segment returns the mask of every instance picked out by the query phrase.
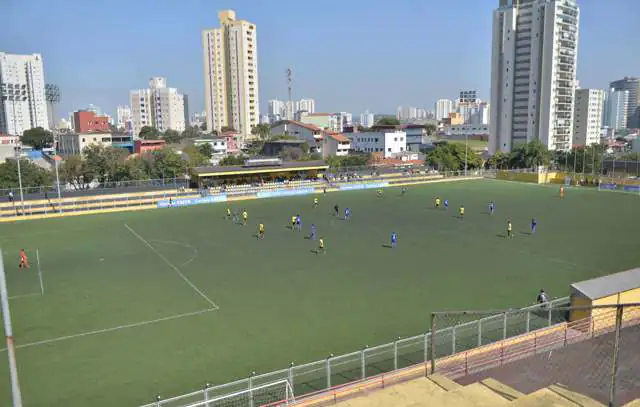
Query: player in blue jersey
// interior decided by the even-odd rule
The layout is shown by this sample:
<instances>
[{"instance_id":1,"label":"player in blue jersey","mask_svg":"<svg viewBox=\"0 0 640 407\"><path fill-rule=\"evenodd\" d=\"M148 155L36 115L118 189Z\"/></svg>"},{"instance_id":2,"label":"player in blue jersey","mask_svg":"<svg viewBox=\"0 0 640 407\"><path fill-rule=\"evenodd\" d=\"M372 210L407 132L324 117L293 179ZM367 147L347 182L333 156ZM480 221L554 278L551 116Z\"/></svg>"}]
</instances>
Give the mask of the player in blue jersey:
<instances>
[{"instance_id":1,"label":"player in blue jersey","mask_svg":"<svg viewBox=\"0 0 640 407\"><path fill-rule=\"evenodd\" d=\"M445 199L444 202L444 208L447 209L448 209L449 203L448 199Z\"/></svg>"},{"instance_id":2,"label":"player in blue jersey","mask_svg":"<svg viewBox=\"0 0 640 407\"><path fill-rule=\"evenodd\" d=\"M535 234L537 227L537 222L536 218L532 218L530 228L531 226L531 233L532 235Z\"/></svg>"},{"instance_id":3,"label":"player in blue jersey","mask_svg":"<svg viewBox=\"0 0 640 407\"><path fill-rule=\"evenodd\" d=\"M300 215L298 214L297 213L295 220L295 228L299 231L301 231L302 230L301 219Z\"/></svg>"},{"instance_id":4,"label":"player in blue jersey","mask_svg":"<svg viewBox=\"0 0 640 407\"><path fill-rule=\"evenodd\" d=\"M489 212L492 216L494 214L495 208L495 202L493 201L492 200L489 204Z\"/></svg>"},{"instance_id":5,"label":"player in blue jersey","mask_svg":"<svg viewBox=\"0 0 640 407\"><path fill-rule=\"evenodd\" d=\"M349 207L345 208L344 214L344 218L345 220L349 220L350 218L351 213L349 208L347 208Z\"/></svg>"},{"instance_id":6,"label":"player in blue jersey","mask_svg":"<svg viewBox=\"0 0 640 407\"><path fill-rule=\"evenodd\" d=\"M316 239L316 228L315 224L312 224L311 227L311 232L310 239L315 241Z\"/></svg>"},{"instance_id":7,"label":"player in blue jersey","mask_svg":"<svg viewBox=\"0 0 640 407\"><path fill-rule=\"evenodd\" d=\"M398 237L396 232L392 232L391 237L391 246L392 248L396 248L397 246L397 239Z\"/></svg>"}]
</instances>

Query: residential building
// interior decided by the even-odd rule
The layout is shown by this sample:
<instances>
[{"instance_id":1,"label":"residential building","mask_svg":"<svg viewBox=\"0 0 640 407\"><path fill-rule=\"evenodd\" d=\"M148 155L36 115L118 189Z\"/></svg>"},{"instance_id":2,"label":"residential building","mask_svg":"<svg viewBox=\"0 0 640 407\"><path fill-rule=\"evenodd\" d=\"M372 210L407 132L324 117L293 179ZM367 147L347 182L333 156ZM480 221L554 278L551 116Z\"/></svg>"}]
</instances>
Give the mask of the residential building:
<instances>
[{"instance_id":1,"label":"residential building","mask_svg":"<svg viewBox=\"0 0 640 407\"><path fill-rule=\"evenodd\" d=\"M189 126L201 128L202 124L206 124L206 116L204 111L202 112L197 112L193 114L189 122Z\"/></svg>"},{"instance_id":2,"label":"residential building","mask_svg":"<svg viewBox=\"0 0 640 407\"><path fill-rule=\"evenodd\" d=\"M322 154L325 159L331 156L347 156L351 147L350 139L344 135L336 132L327 132L324 136L322 142Z\"/></svg>"},{"instance_id":3,"label":"residential building","mask_svg":"<svg viewBox=\"0 0 640 407\"><path fill-rule=\"evenodd\" d=\"M422 145L425 144L426 135L426 130L424 125L409 124L402 127L406 133L406 144L407 150L414 151L419 151Z\"/></svg>"},{"instance_id":4,"label":"residential building","mask_svg":"<svg viewBox=\"0 0 640 407\"><path fill-rule=\"evenodd\" d=\"M477 107L473 111L469 119L468 124L477 125L488 125L490 121L490 104L487 102L481 102L477 104Z\"/></svg>"},{"instance_id":5,"label":"residential building","mask_svg":"<svg viewBox=\"0 0 640 407\"><path fill-rule=\"evenodd\" d=\"M183 105L184 119L185 129L187 125L188 125L190 116L189 112L189 108L188 95L184 94L183 95Z\"/></svg>"},{"instance_id":6,"label":"residential building","mask_svg":"<svg viewBox=\"0 0 640 407\"><path fill-rule=\"evenodd\" d=\"M340 122L340 118L336 115L328 113L314 113L303 116L300 121L304 123L314 125L322 129L333 131L342 131L342 126Z\"/></svg>"},{"instance_id":7,"label":"residential building","mask_svg":"<svg viewBox=\"0 0 640 407\"><path fill-rule=\"evenodd\" d=\"M623 79L617 80L610 83L610 88L619 91L628 91L627 118L627 128L640 128L640 112L638 108L640 105L640 78L636 77L624 77Z\"/></svg>"},{"instance_id":8,"label":"residential building","mask_svg":"<svg viewBox=\"0 0 640 407\"><path fill-rule=\"evenodd\" d=\"M284 119L286 114L285 107L285 102L277 99L273 99L268 101L268 113L270 121L274 123Z\"/></svg>"},{"instance_id":9,"label":"residential building","mask_svg":"<svg viewBox=\"0 0 640 407\"><path fill-rule=\"evenodd\" d=\"M58 154L65 156L76 155L83 155L85 148L92 145L100 145L106 147L112 146L112 134L109 132L97 132L85 133L62 133L58 135Z\"/></svg>"},{"instance_id":10,"label":"residential building","mask_svg":"<svg viewBox=\"0 0 640 407\"><path fill-rule=\"evenodd\" d=\"M92 111L86 111L82 110L80 111L75 111L73 114L74 131L77 133L104 132L110 132L110 127L109 118L106 116L100 116Z\"/></svg>"},{"instance_id":11,"label":"residential building","mask_svg":"<svg viewBox=\"0 0 640 407\"><path fill-rule=\"evenodd\" d=\"M171 88L167 87L166 79L162 77L152 77L149 82L149 88L145 89L134 90L130 92L131 110L134 134L138 135L143 126L149 126L154 127L160 131L173 130L180 132L185 131L184 96L180 94L176 88Z\"/></svg>"},{"instance_id":12,"label":"residential building","mask_svg":"<svg viewBox=\"0 0 640 407\"><path fill-rule=\"evenodd\" d=\"M459 102L462 103L475 103L478 101L477 94L477 90L466 90L464 91L460 91L459 96Z\"/></svg>"},{"instance_id":13,"label":"residential building","mask_svg":"<svg viewBox=\"0 0 640 407\"><path fill-rule=\"evenodd\" d=\"M628 116L629 90L619 90L611 89L607 95L605 103L604 126L611 128L615 131L627 128Z\"/></svg>"},{"instance_id":14,"label":"residential building","mask_svg":"<svg viewBox=\"0 0 640 407\"><path fill-rule=\"evenodd\" d=\"M365 128L369 128L373 126L375 123L374 118L374 114L369 112L368 110L364 110L366 111L360 115L360 125Z\"/></svg>"},{"instance_id":15,"label":"residential building","mask_svg":"<svg viewBox=\"0 0 640 407\"><path fill-rule=\"evenodd\" d=\"M582 146L588 146L600 143L601 129L603 126L602 121L604 110L605 91L601 89L576 89L575 98L575 108L573 138L573 147Z\"/></svg>"},{"instance_id":16,"label":"residential building","mask_svg":"<svg viewBox=\"0 0 640 407\"><path fill-rule=\"evenodd\" d=\"M348 133L352 150L361 152L380 153L386 158L390 158L395 154L400 153L407 150L406 139L406 132L401 130L394 130L392 131L378 131L366 132Z\"/></svg>"},{"instance_id":17,"label":"residential building","mask_svg":"<svg viewBox=\"0 0 640 407\"><path fill-rule=\"evenodd\" d=\"M161 150L165 148L166 144L165 140L159 139L161 140L147 140L139 139L135 140L134 147L134 154L143 154Z\"/></svg>"},{"instance_id":18,"label":"residential building","mask_svg":"<svg viewBox=\"0 0 640 407\"><path fill-rule=\"evenodd\" d=\"M490 138L489 149L491 154L500 151L509 152L516 146L538 138L549 150L568 150L572 147L575 98L579 22L579 8L574 0L500 0L500 7L494 11L493 23Z\"/></svg>"},{"instance_id":19,"label":"residential building","mask_svg":"<svg viewBox=\"0 0 640 407\"><path fill-rule=\"evenodd\" d=\"M221 137L225 139L226 145L227 153L235 153L241 150L244 146L241 139L241 135L239 133L232 131L226 131L221 134Z\"/></svg>"},{"instance_id":20,"label":"residential building","mask_svg":"<svg viewBox=\"0 0 640 407\"><path fill-rule=\"evenodd\" d=\"M41 54L22 55L0 52L0 132L12 135L22 135L24 131L37 127L49 128L47 104L45 96L45 86L43 62Z\"/></svg>"},{"instance_id":21,"label":"residential building","mask_svg":"<svg viewBox=\"0 0 640 407\"><path fill-rule=\"evenodd\" d=\"M453 112L453 101L448 99L439 99L435 104L435 118L439 121L449 117L449 114Z\"/></svg>"},{"instance_id":22,"label":"residential building","mask_svg":"<svg viewBox=\"0 0 640 407\"><path fill-rule=\"evenodd\" d=\"M116 127L121 130L125 130L128 129L132 120L131 108L127 105L119 105L116 109Z\"/></svg>"},{"instance_id":23,"label":"residential building","mask_svg":"<svg viewBox=\"0 0 640 407\"><path fill-rule=\"evenodd\" d=\"M244 136L250 137L252 128L258 124L260 115L259 108L257 44L256 25L247 21L237 20L234 10L225 10L218 13L220 28L209 29L202 31L202 39L204 66L205 98L205 109L208 129L220 132L223 127L229 127L234 129Z\"/></svg>"},{"instance_id":24,"label":"residential building","mask_svg":"<svg viewBox=\"0 0 640 407\"><path fill-rule=\"evenodd\" d=\"M332 129L332 131L341 132L343 131L345 127L351 127L353 124L353 118L352 113L346 112L340 112L333 114L336 118L336 125L334 129Z\"/></svg>"},{"instance_id":25,"label":"residential building","mask_svg":"<svg viewBox=\"0 0 640 407\"><path fill-rule=\"evenodd\" d=\"M289 120L283 120L271 126L271 133L274 135L283 135L296 137L296 139L306 141L312 150L319 152L321 151L322 141L325 131L319 126L312 124Z\"/></svg>"},{"instance_id":26,"label":"residential building","mask_svg":"<svg viewBox=\"0 0 640 407\"><path fill-rule=\"evenodd\" d=\"M295 109L296 113L303 111L307 112L308 113L315 113L315 100L313 99L300 99L300 100L296 102L296 106Z\"/></svg>"},{"instance_id":27,"label":"residential building","mask_svg":"<svg viewBox=\"0 0 640 407\"><path fill-rule=\"evenodd\" d=\"M451 126L460 125L464 124L464 120L461 114L457 112L451 112L447 118L443 118L441 122L443 126Z\"/></svg>"}]
</instances>

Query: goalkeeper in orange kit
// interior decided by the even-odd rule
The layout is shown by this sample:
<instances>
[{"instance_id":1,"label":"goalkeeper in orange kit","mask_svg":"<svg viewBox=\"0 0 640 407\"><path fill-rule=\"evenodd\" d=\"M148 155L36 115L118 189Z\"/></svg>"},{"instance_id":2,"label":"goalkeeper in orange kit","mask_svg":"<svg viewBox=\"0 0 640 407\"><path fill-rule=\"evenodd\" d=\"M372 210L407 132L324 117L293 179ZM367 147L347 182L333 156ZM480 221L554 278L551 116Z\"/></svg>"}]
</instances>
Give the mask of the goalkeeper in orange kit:
<instances>
[{"instance_id":1,"label":"goalkeeper in orange kit","mask_svg":"<svg viewBox=\"0 0 640 407\"><path fill-rule=\"evenodd\" d=\"M28 268L30 268L28 258L24 250L25 249L21 249L19 253L20 261L19 265L19 269Z\"/></svg>"}]
</instances>

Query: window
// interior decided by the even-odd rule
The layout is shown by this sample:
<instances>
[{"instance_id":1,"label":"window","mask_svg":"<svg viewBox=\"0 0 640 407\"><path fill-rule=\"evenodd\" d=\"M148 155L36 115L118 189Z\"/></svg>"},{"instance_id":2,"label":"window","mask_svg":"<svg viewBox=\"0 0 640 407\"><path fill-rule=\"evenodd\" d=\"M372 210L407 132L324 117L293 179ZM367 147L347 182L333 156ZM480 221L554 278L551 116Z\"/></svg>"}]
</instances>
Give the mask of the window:
<instances>
[{"instance_id":1,"label":"window","mask_svg":"<svg viewBox=\"0 0 640 407\"><path fill-rule=\"evenodd\" d=\"M391 152L392 149L390 148L389 147L387 151L390 152Z\"/></svg>"}]
</instances>

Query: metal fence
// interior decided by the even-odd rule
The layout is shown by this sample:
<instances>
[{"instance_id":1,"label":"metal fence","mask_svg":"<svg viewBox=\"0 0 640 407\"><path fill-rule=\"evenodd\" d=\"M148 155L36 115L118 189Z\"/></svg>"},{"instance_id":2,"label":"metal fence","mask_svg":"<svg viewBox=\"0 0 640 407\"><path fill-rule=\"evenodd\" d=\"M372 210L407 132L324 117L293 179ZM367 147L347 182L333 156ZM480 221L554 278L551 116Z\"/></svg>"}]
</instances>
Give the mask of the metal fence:
<instances>
[{"instance_id":1,"label":"metal fence","mask_svg":"<svg viewBox=\"0 0 640 407\"><path fill-rule=\"evenodd\" d=\"M556 393L574 391L611 406L622 405L640 397L640 303L596 306L554 306L533 311L523 310L510 310L462 324L456 324L462 319L487 312L465 311L435 313L432 317L433 326L453 324L454 329L449 331L437 329L430 345L430 373L440 373L465 385L487 378L493 378L525 394L551 386ZM469 331L478 333L477 342L470 339ZM506 339L495 342L495 338Z\"/></svg>"},{"instance_id":2,"label":"metal fence","mask_svg":"<svg viewBox=\"0 0 640 407\"><path fill-rule=\"evenodd\" d=\"M217 386L206 387L201 390L164 400L158 400L143 407L174 407L183 406L214 397L280 381L287 380L297 397L314 393L408 367L426 363L429 359L428 353L431 343L431 333L427 332L422 334L406 338L399 338L392 342L341 355L328 355L326 359L300 365L291 364L288 368L258 375L251 374L245 379ZM557 323L560 314L555 309L569 304L569 297L554 300L546 304L537 304L520 310L522 315L530 315L528 324L518 319L508 318L506 328L496 332L494 326L504 327L504 318L500 315L487 316L481 321L470 321L437 329L438 344L438 357L448 356L465 349L518 335L525 332ZM450 338L448 343L442 338ZM538 317L543 314L547 317Z\"/></svg>"}]
</instances>

